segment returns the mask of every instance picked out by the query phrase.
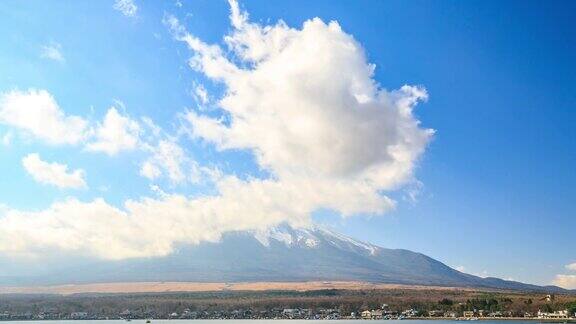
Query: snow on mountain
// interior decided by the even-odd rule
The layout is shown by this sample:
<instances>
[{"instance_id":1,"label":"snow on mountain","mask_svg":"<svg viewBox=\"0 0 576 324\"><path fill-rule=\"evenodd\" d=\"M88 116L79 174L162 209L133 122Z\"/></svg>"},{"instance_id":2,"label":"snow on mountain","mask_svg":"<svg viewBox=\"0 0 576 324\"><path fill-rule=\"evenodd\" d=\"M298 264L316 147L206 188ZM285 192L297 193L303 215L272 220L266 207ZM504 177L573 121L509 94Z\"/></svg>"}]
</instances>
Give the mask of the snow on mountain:
<instances>
[{"instance_id":1,"label":"snow on mountain","mask_svg":"<svg viewBox=\"0 0 576 324\"><path fill-rule=\"evenodd\" d=\"M318 281L358 281L415 285L430 285L460 287L479 287L507 289L561 291L559 287L542 287L494 278L482 278L460 272L423 254L401 249L388 249L354 239L323 227L298 228L283 225L263 231L235 232L225 234L219 242L206 242L196 245L180 245L173 254L165 257L134 259L119 261L102 261L88 260L73 267L64 268L52 263L35 272L32 268L26 275L16 274L0 276L0 285L89 283L100 282L146 282L169 281L212 282L255 282Z\"/></svg>"},{"instance_id":2,"label":"snow on mountain","mask_svg":"<svg viewBox=\"0 0 576 324\"><path fill-rule=\"evenodd\" d=\"M283 243L288 247L295 246L305 246L311 248L317 247L319 241L311 232L305 229L292 229L286 226L280 226L278 227L274 227L261 231L254 232L254 237L264 246L269 247L271 239Z\"/></svg>"},{"instance_id":3,"label":"snow on mountain","mask_svg":"<svg viewBox=\"0 0 576 324\"><path fill-rule=\"evenodd\" d=\"M373 256L378 252L379 247L374 245L356 240L344 235L320 226L313 226L310 228L292 228L286 225L282 225L261 231L254 232L254 237L264 246L268 247L271 239L282 243L289 247L295 246L313 248L318 248L321 242L327 243L336 247L343 249L347 249L356 248L365 250Z\"/></svg>"}]
</instances>

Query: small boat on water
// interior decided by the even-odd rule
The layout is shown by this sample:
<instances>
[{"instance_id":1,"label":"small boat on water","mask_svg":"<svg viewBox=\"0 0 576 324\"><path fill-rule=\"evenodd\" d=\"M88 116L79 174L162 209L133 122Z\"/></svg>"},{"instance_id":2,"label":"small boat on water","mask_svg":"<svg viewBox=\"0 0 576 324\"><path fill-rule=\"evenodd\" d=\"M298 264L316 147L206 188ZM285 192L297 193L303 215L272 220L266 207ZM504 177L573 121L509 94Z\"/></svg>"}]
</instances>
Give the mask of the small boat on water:
<instances>
[{"instance_id":1,"label":"small boat on water","mask_svg":"<svg viewBox=\"0 0 576 324\"><path fill-rule=\"evenodd\" d=\"M150 324L151 322L150 318L149 320L148 318L146 321L146 324Z\"/></svg>"}]
</instances>

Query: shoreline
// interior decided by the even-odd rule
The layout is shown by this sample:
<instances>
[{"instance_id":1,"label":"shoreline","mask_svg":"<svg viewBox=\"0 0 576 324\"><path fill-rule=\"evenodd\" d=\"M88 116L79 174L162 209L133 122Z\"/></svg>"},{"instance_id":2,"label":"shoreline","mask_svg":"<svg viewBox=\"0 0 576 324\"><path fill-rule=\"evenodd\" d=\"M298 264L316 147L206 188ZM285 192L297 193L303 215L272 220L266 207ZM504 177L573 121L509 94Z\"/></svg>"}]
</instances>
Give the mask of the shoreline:
<instances>
[{"instance_id":1,"label":"shoreline","mask_svg":"<svg viewBox=\"0 0 576 324\"><path fill-rule=\"evenodd\" d=\"M454 319L456 318L428 317L413 317L411 318L405 318L401 320L397 319L383 319L379 320L369 319L349 319L345 318L337 319L288 319L284 318L280 319L150 319L150 321L168 321L172 322L209 321L309 321L307 322L316 321L380 321L401 321L408 320L431 321L476 321L464 318ZM68 319L64 320L54 319L33 319L31 320L0 320L0 322L66 322L102 322L106 321L110 322L146 322L146 319L133 319L129 321L121 319ZM544 323L576 323L576 318L562 319L549 319L527 318L517 317L509 318L477 318L478 321L491 321L495 322L504 320L511 321L530 321Z\"/></svg>"}]
</instances>

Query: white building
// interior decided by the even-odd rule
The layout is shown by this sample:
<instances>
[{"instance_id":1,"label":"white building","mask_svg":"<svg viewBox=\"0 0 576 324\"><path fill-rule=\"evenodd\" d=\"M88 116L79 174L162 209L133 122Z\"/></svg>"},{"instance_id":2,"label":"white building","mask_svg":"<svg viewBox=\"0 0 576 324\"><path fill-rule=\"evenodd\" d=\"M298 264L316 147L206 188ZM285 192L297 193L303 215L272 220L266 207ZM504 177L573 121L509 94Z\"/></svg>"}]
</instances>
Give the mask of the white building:
<instances>
[{"instance_id":1,"label":"white building","mask_svg":"<svg viewBox=\"0 0 576 324\"><path fill-rule=\"evenodd\" d=\"M567 310L557 311L551 313L547 312L543 312L539 310L537 314L537 318L542 319L565 319L569 318L569 315Z\"/></svg>"}]
</instances>

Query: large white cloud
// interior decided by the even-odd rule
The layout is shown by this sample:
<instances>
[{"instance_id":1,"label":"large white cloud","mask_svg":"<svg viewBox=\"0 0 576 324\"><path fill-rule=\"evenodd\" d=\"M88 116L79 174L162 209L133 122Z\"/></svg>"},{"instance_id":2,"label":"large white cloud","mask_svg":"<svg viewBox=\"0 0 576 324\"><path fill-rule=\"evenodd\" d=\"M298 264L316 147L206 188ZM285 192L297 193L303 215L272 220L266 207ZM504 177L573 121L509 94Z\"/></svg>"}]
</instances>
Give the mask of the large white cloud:
<instances>
[{"instance_id":1,"label":"large white cloud","mask_svg":"<svg viewBox=\"0 0 576 324\"><path fill-rule=\"evenodd\" d=\"M187 116L192 136L215 144L220 149L247 149L253 152L260 167L270 171L280 183L304 181L320 190L328 188L323 194L330 195L330 188L343 183L355 189L345 200L355 201L366 195L379 196L381 204L368 212L380 213L390 206L389 200L377 192L393 189L413 179L414 166L433 134L432 130L421 128L412 111L417 102L427 98L427 92L421 87L405 86L398 90L386 91L373 80L374 66L367 62L362 46L335 22L325 23L317 18L305 22L302 29L294 29L281 22L269 27L249 22L247 14L240 11L236 2L231 0L233 33L224 38L231 54L214 45L208 45L185 31L175 18L169 17L167 21L178 39L187 43L194 54L190 61L192 67L212 79L225 85L226 93L219 104L226 117L222 119L215 119L190 111ZM360 212L360 210L338 210L342 212ZM227 57L236 57L238 62L230 61Z\"/></svg>"},{"instance_id":2,"label":"large white cloud","mask_svg":"<svg viewBox=\"0 0 576 324\"><path fill-rule=\"evenodd\" d=\"M67 251L79 251L109 259L165 255L172 251L174 244L218 240L224 232L240 230L259 230L284 222L299 226L310 224L310 213L321 208L332 209L346 216L361 214L380 214L394 208L395 202L384 194L414 180L414 169L434 131L421 128L412 111L417 102L427 98L426 91L421 87L406 86L394 91L383 90L373 79L374 67L366 61L363 48L335 22L325 23L317 18L305 22L301 29L291 28L283 23L267 26L250 23L246 14L241 12L233 0L231 19L234 30L224 39L229 49L207 44L190 34L172 16L166 19L176 38L187 43L192 51L191 66L225 87L225 94L215 105L221 108L222 120L191 111L186 114L187 130L193 138L211 143L221 150L248 150L255 155L258 165L270 173L271 177L241 179L235 176L216 174L214 194L191 197L160 192L159 197L126 202L122 208L115 207L100 199L89 202L70 200L54 204L44 211L32 212L8 209L0 219L0 251L7 253L32 253L54 248ZM168 141L163 145L150 146L151 158L142 166L141 173L151 179L164 174L176 181L183 176L180 151ZM218 97L209 93L211 101Z\"/></svg>"},{"instance_id":3,"label":"large white cloud","mask_svg":"<svg viewBox=\"0 0 576 324\"><path fill-rule=\"evenodd\" d=\"M51 144L78 144L86 138L88 124L86 120L78 116L70 116L65 114L61 109L53 97L47 91L31 89L27 91L20 91L16 90L0 94L0 123L17 128L39 139Z\"/></svg>"},{"instance_id":4,"label":"large white cloud","mask_svg":"<svg viewBox=\"0 0 576 324\"><path fill-rule=\"evenodd\" d=\"M566 269L574 271L576 271L576 262L574 263L572 263L565 266L566 268Z\"/></svg>"},{"instance_id":5,"label":"large white cloud","mask_svg":"<svg viewBox=\"0 0 576 324\"><path fill-rule=\"evenodd\" d=\"M37 153L33 153L26 156L22 159L22 164L26 171L37 181L44 184L54 185L60 188L86 188L86 183L84 177L85 174L83 170L79 169L69 171L67 165L54 162L52 163L43 161Z\"/></svg>"}]
</instances>

